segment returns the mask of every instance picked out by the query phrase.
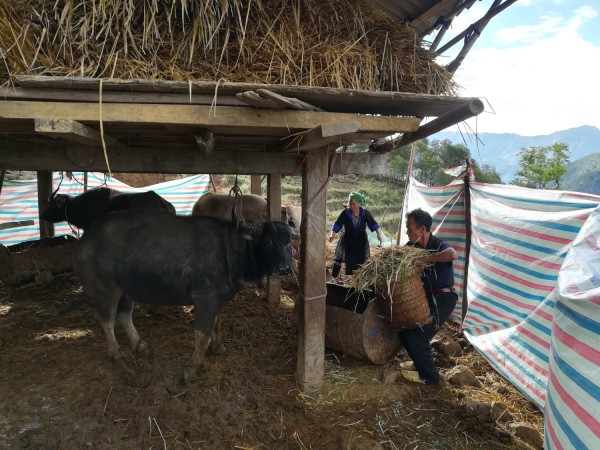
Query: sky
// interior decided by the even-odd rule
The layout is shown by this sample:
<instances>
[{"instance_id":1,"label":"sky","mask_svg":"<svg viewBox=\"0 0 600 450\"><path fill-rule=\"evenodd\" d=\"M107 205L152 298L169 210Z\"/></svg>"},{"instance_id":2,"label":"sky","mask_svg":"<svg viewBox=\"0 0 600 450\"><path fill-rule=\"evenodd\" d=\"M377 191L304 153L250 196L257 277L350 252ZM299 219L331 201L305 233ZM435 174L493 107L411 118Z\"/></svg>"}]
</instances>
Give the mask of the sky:
<instances>
[{"instance_id":1,"label":"sky","mask_svg":"<svg viewBox=\"0 0 600 450\"><path fill-rule=\"evenodd\" d=\"M600 3L596 0L519 0L491 20L457 71L454 79L461 87L459 95L465 97L480 97L486 106L485 112L467 122L473 132L512 133L529 136L550 134L554 132L584 125L600 126ZM481 0L455 19L442 44L483 16L491 4L492 0ZM437 61L446 65L462 47L462 40ZM446 131L457 131L455 126ZM434 33L427 38L434 39Z\"/></svg>"}]
</instances>

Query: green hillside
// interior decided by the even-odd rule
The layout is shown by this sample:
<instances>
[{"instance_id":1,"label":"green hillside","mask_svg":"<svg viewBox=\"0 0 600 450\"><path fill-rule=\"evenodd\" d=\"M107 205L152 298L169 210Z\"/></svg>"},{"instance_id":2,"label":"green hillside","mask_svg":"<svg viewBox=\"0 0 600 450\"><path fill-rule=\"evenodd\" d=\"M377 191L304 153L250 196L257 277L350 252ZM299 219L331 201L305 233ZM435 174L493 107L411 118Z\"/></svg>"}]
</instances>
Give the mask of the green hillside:
<instances>
[{"instance_id":1,"label":"green hillside","mask_svg":"<svg viewBox=\"0 0 600 450\"><path fill-rule=\"evenodd\" d=\"M329 229L347 202L349 193L353 191L358 191L366 196L368 209L383 229L386 235L391 236L396 235L401 215L401 206L403 197L404 187L396 181L385 180L381 177L374 176L342 175L332 177L328 186L327 197L327 228ZM301 204L301 176L287 176L282 179L282 204ZM250 193L250 176L239 176L237 181L244 193ZM262 193L266 196L266 180L262 181ZM227 182L231 185L233 184L234 176L226 176Z\"/></svg>"},{"instance_id":2,"label":"green hillside","mask_svg":"<svg viewBox=\"0 0 600 450\"><path fill-rule=\"evenodd\" d=\"M567 172L562 181L560 189L565 190L583 192L600 195L600 153L592 153L592 154L572 162L567 167Z\"/></svg>"}]
</instances>

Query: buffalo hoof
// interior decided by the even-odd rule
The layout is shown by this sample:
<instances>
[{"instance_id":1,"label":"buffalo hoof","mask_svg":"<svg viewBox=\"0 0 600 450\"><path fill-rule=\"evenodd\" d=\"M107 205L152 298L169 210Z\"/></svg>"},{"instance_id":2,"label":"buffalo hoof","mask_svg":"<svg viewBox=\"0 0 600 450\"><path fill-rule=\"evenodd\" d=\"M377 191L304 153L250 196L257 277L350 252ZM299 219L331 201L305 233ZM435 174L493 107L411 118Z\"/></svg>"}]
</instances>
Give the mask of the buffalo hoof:
<instances>
[{"instance_id":1,"label":"buffalo hoof","mask_svg":"<svg viewBox=\"0 0 600 450\"><path fill-rule=\"evenodd\" d=\"M148 346L145 342L140 340L138 344L137 343L137 348L135 349L140 355L145 356L149 356L151 353Z\"/></svg>"},{"instance_id":2,"label":"buffalo hoof","mask_svg":"<svg viewBox=\"0 0 600 450\"><path fill-rule=\"evenodd\" d=\"M189 365L191 366L185 366L183 370L181 380L184 385L188 385L189 384L195 379L197 374L199 370L202 366L198 367Z\"/></svg>"},{"instance_id":3,"label":"buffalo hoof","mask_svg":"<svg viewBox=\"0 0 600 450\"><path fill-rule=\"evenodd\" d=\"M227 349L223 344L219 344L216 348L211 347L211 350L214 355L222 356L227 354Z\"/></svg>"}]
</instances>

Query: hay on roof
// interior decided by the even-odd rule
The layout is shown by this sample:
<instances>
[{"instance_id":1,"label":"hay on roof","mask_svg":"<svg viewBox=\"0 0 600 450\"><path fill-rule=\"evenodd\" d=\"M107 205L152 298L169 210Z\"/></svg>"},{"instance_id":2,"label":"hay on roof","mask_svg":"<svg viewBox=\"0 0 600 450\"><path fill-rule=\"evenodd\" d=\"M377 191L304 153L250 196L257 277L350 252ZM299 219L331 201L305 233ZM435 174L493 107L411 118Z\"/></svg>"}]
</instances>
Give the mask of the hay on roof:
<instances>
[{"instance_id":1,"label":"hay on roof","mask_svg":"<svg viewBox=\"0 0 600 450\"><path fill-rule=\"evenodd\" d=\"M423 48L422 43L409 26L393 20L372 5L371 0L176 0L165 2L150 0L0 0L0 85L10 82L14 76L20 74L182 80L200 80L314 86L437 94L453 94L455 87L448 72L433 61L434 54Z\"/></svg>"}]
</instances>

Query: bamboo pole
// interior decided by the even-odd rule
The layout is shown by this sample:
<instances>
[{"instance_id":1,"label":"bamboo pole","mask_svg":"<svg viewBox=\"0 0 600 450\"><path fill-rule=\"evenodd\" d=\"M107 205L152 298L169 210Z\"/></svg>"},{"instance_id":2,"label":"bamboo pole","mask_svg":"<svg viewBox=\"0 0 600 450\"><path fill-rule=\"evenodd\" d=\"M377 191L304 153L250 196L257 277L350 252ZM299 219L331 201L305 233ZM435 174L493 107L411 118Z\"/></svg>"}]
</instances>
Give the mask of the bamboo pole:
<instances>
[{"instance_id":1,"label":"bamboo pole","mask_svg":"<svg viewBox=\"0 0 600 450\"><path fill-rule=\"evenodd\" d=\"M403 197L403 201L401 210L400 219L398 226L397 241L397 245L400 245L400 238L402 231L402 218L405 212L404 210L405 208L407 193L409 186L409 182L412 172L413 165L416 152L416 141L412 145L407 174L405 184L405 188Z\"/></svg>"},{"instance_id":2,"label":"bamboo pole","mask_svg":"<svg viewBox=\"0 0 600 450\"><path fill-rule=\"evenodd\" d=\"M468 309L468 298L467 294L468 284L468 274L470 254L471 244L472 223L471 218L471 210L470 187L469 179L471 172L471 167L472 167L470 159L467 156L466 161L467 167L464 179L464 199L465 211L464 215L465 221L465 253L464 274L461 307L462 305L461 324L463 323Z\"/></svg>"}]
</instances>

